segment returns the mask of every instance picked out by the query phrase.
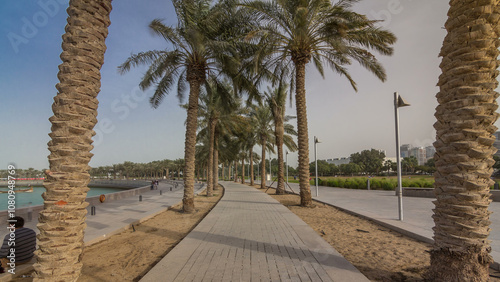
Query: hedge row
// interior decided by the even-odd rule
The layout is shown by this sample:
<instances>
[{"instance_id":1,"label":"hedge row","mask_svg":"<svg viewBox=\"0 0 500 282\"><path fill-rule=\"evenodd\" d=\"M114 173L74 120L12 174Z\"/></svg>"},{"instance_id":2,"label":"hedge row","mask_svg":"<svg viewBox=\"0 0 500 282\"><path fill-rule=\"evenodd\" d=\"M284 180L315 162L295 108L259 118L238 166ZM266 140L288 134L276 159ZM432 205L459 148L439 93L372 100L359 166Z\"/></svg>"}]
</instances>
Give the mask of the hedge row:
<instances>
[{"instance_id":1,"label":"hedge row","mask_svg":"<svg viewBox=\"0 0 500 282\"><path fill-rule=\"evenodd\" d=\"M367 182L368 178L335 178L322 181L324 180L318 179L318 184L322 186L326 186L343 188L358 189L367 189ZM397 179L375 178L370 178L370 188L376 190L394 190L397 186ZM429 188L433 188L434 180L432 179L418 178L413 179L402 179L402 187L412 187ZM310 184L315 184L313 179Z\"/></svg>"}]
</instances>

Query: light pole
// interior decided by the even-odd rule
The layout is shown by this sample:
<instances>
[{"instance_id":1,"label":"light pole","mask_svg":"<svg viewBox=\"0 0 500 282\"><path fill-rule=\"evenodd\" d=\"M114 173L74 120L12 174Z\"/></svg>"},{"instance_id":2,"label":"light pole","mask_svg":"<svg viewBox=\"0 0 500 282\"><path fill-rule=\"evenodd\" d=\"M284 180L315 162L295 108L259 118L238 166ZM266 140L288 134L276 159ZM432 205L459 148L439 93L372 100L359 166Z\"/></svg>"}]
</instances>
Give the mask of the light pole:
<instances>
[{"instance_id":1,"label":"light pole","mask_svg":"<svg viewBox=\"0 0 500 282\"><path fill-rule=\"evenodd\" d=\"M268 185L271 185L272 181L272 177L271 162L271 151L269 151L269 173L270 171L269 175L270 179L270 184Z\"/></svg>"},{"instance_id":2,"label":"light pole","mask_svg":"<svg viewBox=\"0 0 500 282\"><path fill-rule=\"evenodd\" d=\"M395 127L396 143L397 165L397 178L398 186L397 190L398 196L398 200L399 220L403 222L403 212L402 191L401 168L400 147L399 142L400 144L399 127L399 108L401 107L410 106L410 104L405 102L403 98L396 92L394 94L395 122Z\"/></svg>"},{"instance_id":3,"label":"light pole","mask_svg":"<svg viewBox=\"0 0 500 282\"><path fill-rule=\"evenodd\" d=\"M288 155L288 151L286 151L286 182L288 185L288 166L287 161Z\"/></svg>"},{"instance_id":4,"label":"light pole","mask_svg":"<svg viewBox=\"0 0 500 282\"><path fill-rule=\"evenodd\" d=\"M318 184L318 177L317 160L317 143L321 143L321 142L315 135L314 138L314 144L315 162L315 176L316 192L316 196L317 198L319 193Z\"/></svg>"}]
</instances>

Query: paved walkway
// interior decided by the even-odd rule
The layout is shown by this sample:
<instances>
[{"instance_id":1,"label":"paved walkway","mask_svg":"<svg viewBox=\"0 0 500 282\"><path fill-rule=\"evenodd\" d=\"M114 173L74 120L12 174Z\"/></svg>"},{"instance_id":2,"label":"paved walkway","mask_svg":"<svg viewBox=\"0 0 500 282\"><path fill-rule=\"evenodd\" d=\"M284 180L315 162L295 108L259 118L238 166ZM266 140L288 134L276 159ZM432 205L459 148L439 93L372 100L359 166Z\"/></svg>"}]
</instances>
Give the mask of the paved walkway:
<instances>
[{"instance_id":1,"label":"paved walkway","mask_svg":"<svg viewBox=\"0 0 500 282\"><path fill-rule=\"evenodd\" d=\"M434 222L432 218L434 204L432 203L435 199L428 198L408 197L403 197L403 221L399 221L398 202L398 198L393 191L363 190L347 189L319 186L319 196L316 198L316 186L311 185L311 191L314 199L371 219L409 236L429 243L433 243L433 232ZM495 262L494 267L500 269L500 202L492 202L488 209L493 212L490 218L491 223L490 227L491 229L489 237L491 241L492 250L491 254ZM295 192L299 192L299 183L288 183ZM276 187L275 183L272 187Z\"/></svg>"},{"instance_id":2,"label":"paved walkway","mask_svg":"<svg viewBox=\"0 0 500 282\"><path fill-rule=\"evenodd\" d=\"M142 201L139 201L139 196L135 196L103 203L96 206L96 215L90 215L90 207L88 207L89 212L86 219L87 227L85 230L84 241L86 245L94 243L104 239L108 236L118 233L128 228L130 228L131 224L136 224L150 218L176 204L182 200L183 194L183 188L182 181L178 181L177 187L166 182L160 182L157 190L152 190L142 194ZM37 226L38 218L35 216L31 222L26 222L25 226L34 230L39 234ZM199 193L204 189L202 184L195 184L195 193ZM4 238L8 231L5 227L0 230L0 238ZM169 190L172 186L172 191ZM162 190L162 195L159 194Z\"/></svg>"},{"instance_id":3,"label":"paved walkway","mask_svg":"<svg viewBox=\"0 0 500 282\"><path fill-rule=\"evenodd\" d=\"M283 281L369 281L362 274L325 241L309 226L285 207L268 195L251 187L231 182L220 182L225 188L225 195L215 208L210 212L200 224L149 272L141 281Z\"/></svg>"}]
</instances>

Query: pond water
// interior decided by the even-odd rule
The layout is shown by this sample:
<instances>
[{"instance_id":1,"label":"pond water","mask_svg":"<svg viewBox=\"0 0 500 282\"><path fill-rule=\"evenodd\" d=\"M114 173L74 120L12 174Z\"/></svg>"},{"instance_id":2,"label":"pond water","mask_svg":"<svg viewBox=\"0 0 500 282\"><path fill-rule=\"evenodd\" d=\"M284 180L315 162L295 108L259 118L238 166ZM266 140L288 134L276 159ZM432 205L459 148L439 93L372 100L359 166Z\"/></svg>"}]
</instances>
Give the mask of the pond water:
<instances>
[{"instance_id":1,"label":"pond water","mask_svg":"<svg viewBox=\"0 0 500 282\"><path fill-rule=\"evenodd\" d=\"M30 206L42 205L43 203L42 193L45 192L45 188L35 186L32 192L17 192L15 195L16 209ZM87 197L91 197L96 196L103 194L107 194L127 190L120 188L108 188L92 187L87 193ZM8 193L0 193L0 210L7 210L8 202ZM7 190L7 188L5 187L0 190Z\"/></svg>"}]
</instances>

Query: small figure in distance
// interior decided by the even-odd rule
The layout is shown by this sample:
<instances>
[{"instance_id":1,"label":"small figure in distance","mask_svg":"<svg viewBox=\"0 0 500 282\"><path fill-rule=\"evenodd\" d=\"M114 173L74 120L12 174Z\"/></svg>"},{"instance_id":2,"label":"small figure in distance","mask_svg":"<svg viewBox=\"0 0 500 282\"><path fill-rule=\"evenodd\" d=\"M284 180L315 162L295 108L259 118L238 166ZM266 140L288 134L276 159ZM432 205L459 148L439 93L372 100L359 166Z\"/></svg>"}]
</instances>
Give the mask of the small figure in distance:
<instances>
[{"instance_id":1,"label":"small figure in distance","mask_svg":"<svg viewBox=\"0 0 500 282\"><path fill-rule=\"evenodd\" d=\"M34 251L36 250L36 234L34 230L24 227L24 219L19 216L11 218L8 222L8 227L9 233L4 238L3 243L0 249L0 257L1 267L5 268L8 266L14 269L16 265L24 264L32 259L34 255Z\"/></svg>"}]
</instances>

